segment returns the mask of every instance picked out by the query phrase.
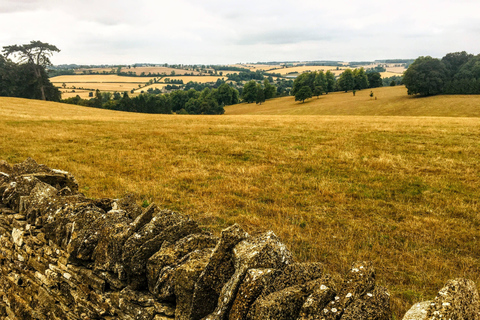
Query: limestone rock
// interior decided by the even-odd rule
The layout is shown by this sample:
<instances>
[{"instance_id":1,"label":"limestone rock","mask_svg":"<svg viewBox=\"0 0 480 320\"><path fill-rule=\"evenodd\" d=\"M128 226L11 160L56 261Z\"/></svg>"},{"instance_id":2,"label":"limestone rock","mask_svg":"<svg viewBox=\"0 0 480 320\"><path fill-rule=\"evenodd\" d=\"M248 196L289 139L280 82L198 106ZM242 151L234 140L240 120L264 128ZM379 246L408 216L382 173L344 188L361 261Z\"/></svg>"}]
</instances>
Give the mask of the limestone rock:
<instances>
[{"instance_id":1,"label":"limestone rock","mask_svg":"<svg viewBox=\"0 0 480 320\"><path fill-rule=\"evenodd\" d=\"M476 320L480 319L480 302L479 295L474 282L470 280L459 278L460 279L449 280L441 290L433 301L427 311L427 320L440 319L472 320Z\"/></svg>"},{"instance_id":2,"label":"limestone rock","mask_svg":"<svg viewBox=\"0 0 480 320\"><path fill-rule=\"evenodd\" d=\"M341 318L341 320L391 320L391 314L390 295L384 287L377 286L372 292L367 292L361 297L357 299L346 308L344 313Z\"/></svg>"},{"instance_id":3,"label":"limestone rock","mask_svg":"<svg viewBox=\"0 0 480 320\"><path fill-rule=\"evenodd\" d=\"M196 283L191 305L196 307L191 309L191 319L200 319L210 314L215 310L219 296L225 283L231 278L235 271L233 249L237 244L248 237L248 234L236 224L222 231L220 239L217 244L208 263Z\"/></svg>"},{"instance_id":4,"label":"limestone rock","mask_svg":"<svg viewBox=\"0 0 480 320\"><path fill-rule=\"evenodd\" d=\"M127 213L130 218L134 220L139 216L142 214L142 208L136 204L136 200L134 195L132 194L128 194L123 198L115 202L118 206L118 209L123 210Z\"/></svg>"},{"instance_id":5,"label":"limestone rock","mask_svg":"<svg viewBox=\"0 0 480 320\"><path fill-rule=\"evenodd\" d=\"M197 319L192 317L193 309L200 307L192 303L195 288L195 284L207 265L213 252L213 249L207 248L206 249L198 250L192 252L186 255L175 269L173 277L175 287L174 288L174 292L176 300L175 320L186 320Z\"/></svg>"},{"instance_id":6,"label":"limestone rock","mask_svg":"<svg viewBox=\"0 0 480 320\"><path fill-rule=\"evenodd\" d=\"M343 286L339 289L338 294L321 312L323 319L327 320L334 319L340 319L346 308L355 300L364 295L364 294L373 290L375 285L375 272L370 262L355 262L349 272L347 274Z\"/></svg>"},{"instance_id":7,"label":"limestone rock","mask_svg":"<svg viewBox=\"0 0 480 320\"><path fill-rule=\"evenodd\" d=\"M107 271L117 274L119 279L123 280L127 278L123 267L122 260L123 246L126 240L133 234L133 230L131 226L131 219L128 217L126 212L120 210L112 211L107 212L106 216L108 220L106 223L101 223L101 228L98 228L98 241L93 253L94 267L96 270Z\"/></svg>"},{"instance_id":8,"label":"limestone rock","mask_svg":"<svg viewBox=\"0 0 480 320\"><path fill-rule=\"evenodd\" d=\"M217 307L212 314L205 318L207 320L221 320L227 315L233 303L240 285L248 270L252 268L268 268L281 270L294 261L291 253L282 242L281 243L274 233L270 231L256 238L249 238L241 242L234 248L233 253L235 272L230 279L224 286L219 296Z\"/></svg>"},{"instance_id":9,"label":"limestone rock","mask_svg":"<svg viewBox=\"0 0 480 320\"><path fill-rule=\"evenodd\" d=\"M425 301L423 302L417 303L412 306L403 317L403 320L425 320L427 316L427 311L430 306L432 302L433 301Z\"/></svg>"},{"instance_id":10,"label":"limestone rock","mask_svg":"<svg viewBox=\"0 0 480 320\"><path fill-rule=\"evenodd\" d=\"M329 275L324 275L321 279L318 286L314 290L310 296L306 299L300 311L298 320L316 320L321 319L321 312L328 303L333 300L336 295L338 288L338 283L332 279Z\"/></svg>"},{"instance_id":11,"label":"limestone rock","mask_svg":"<svg viewBox=\"0 0 480 320\"><path fill-rule=\"evenodd\" d=\"M125 268L130 280L129 284L139 289L147 286L146 276L146 267L148 259L157 252L165 241L174 242L190 234L201 232L196 222L181 214L167 210L162 210L153 219L142 228L127 239L123 251L122 258ZM137 280L142 279L142 281Z\"/></svg>"},{"instance_id":12,"label":"limestone rock","mask_svg":"<svg viewBox=\"0 0 480 320\"><path fill-rule=\"evenodd\" d=\"M166 299L173 298L174 284L172 280L175 269L182 258L189 253L198 250L209 248L214 248L218 240L217 237L207 233L195 233L187 236L172 244L169 242L165 242L161 249L148 259L147 266L147 276L149 291L156 295L161 299Z\"/></svg>"},{"instance_id":13,"label":"limestone rock","mask_svg":"<svg viewBox=\"0 0 480 320\"><path fill-rule=\"evenodd\" d=\"M15 211L19 213L20 201L21 196L29 196L32 191L35 187L40 181L32 176L15 176L2 185L2 190L1 198L2 202L8 206Z\"/></svg>"},{"instance_id":14,"label":"limestone rock","mask_svg":"<svg viewBox=\"0 0 480 320\"><path fill-rule=\"evenodd\" d=\"M272 282L274 277L277 276L280 271L273 269L249 269L247 272L234 301L228 317L229 320L243 320L247 319L248 312L255 301L268 283Z\"/></svg>"}]
</instances>

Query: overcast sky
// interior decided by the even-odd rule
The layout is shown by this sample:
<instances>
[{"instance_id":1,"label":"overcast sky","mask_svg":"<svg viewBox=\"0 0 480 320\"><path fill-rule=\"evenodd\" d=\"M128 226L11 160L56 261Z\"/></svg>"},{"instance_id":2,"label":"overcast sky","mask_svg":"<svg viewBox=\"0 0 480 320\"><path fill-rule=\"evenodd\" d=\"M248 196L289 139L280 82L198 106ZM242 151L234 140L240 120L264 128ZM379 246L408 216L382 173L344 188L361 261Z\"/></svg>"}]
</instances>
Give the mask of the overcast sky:
<instances>
[{"instance_id":1,"label":"overcast sky","mask_svg":"<svg viewBox=\"0 0 480 320\"><path fill-rule=\"evenodd\" d=\"M213 64L223 64L240 62L310 60L335 60L352 61L399 58L415 58L421 55L441 57L450 52L465 51L476 54L480 53L480 0L406 0L402 1L380 0L304 0L300 1L288 0L172 0L168 1L160 0L0 0L0 46L29 43L31 39L55 44L61 51L52 57L53 64L75 63L80 64L130 64L144 62L154 63Z\"/></svg>"}]
</instances>

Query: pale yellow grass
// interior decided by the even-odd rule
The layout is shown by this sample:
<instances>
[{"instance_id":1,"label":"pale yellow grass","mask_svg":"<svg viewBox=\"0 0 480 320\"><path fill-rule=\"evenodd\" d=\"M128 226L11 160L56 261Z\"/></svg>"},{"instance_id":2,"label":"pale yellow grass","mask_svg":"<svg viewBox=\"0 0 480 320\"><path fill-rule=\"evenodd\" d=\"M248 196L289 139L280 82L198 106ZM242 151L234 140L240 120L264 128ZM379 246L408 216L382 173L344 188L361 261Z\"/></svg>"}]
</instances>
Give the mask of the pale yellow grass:
<instances>
[{"instance_id":1,"label":"pale yellow grass","mask_svg":"<svg viewBox=\"0 0 480 320\"><path fill-rule=\"evenodd\" d=\"M226 74L222 75L224 76L167 76L162 79L163 82L166 78L168 78L172 80L183 80L184 84L186 84L191 81L200 83L215 82L219 79L223 79L226 80L227 78Z\"/></svg>"},{"instance_id":2,"label":"pale yellow grass","mask_svg":"<svg viewBox=\"0 0 480 320\"><path fill-rule=\"evenodd\" d=\"M407 96L407 89L403 86L396 86L362 90L356 92L355 96L351 93L337 92L308 99L303 103L299 101L295 101L294 96L272 99L260 105L253 103L249 104L245 103L225 107L226 114L237 115L243 114L312 115L359 115L382 116L438 116L461 117L480 117L480 95L453 95L426 97ZM369 97L372 90L374 97Z\"/></svg>"},{"instance_id":3,"label":"pale yellow grass","mask_svg":"<svg viewBox=\"0 0 480 320\"><path fill-rule=\"evenodd\" d=\"M73 91L69 89L66 90L62 89L60 90L62 94L60 98L65 99L78 96L83 99L87 99L90 98L89 95L92 91L86 90L75 90L75 92L71 92Z\"/></svg>"},{"instance_id":4,"label":"pale yellow grass","mask_svg":"<svg viewBox=\"0 0 480 320\"><path fill-rule=\"evenodd\" d=\"M386 72L381 72L380 74L382 78L386 78L394 76L401 76L404 74L395 72L388 71Z\"/></svg>"},{"instance_id":5,"label":"pale yellow grass","mask_svg":"<svg viewBox=\"0 0 480 320\"><path fill-rule=\"evenodd\" d=\"M399 74L403 74L403 72L407 70L406 69L405 67L397 67L391 66L393 67L388 67L386 68L387 72L390 72Z\"/></svg>"},{"instance_id":6,"label":"pale yellow grass","mask_svg":"<svg viewBox=\"0 0 480 320\"><path fill-rule=\"evenodd\" d=\"M103 82L112 83L147 83L150 79L154 79L156 77L131 77L112 75L63 75L59 76L50 78L50 82L63 83L78 83L82 82L89 83L95 82L99 83Z\"/></svg>"},{"instance_id":7,"label":"pale yellow grass","mask_svg":"<svg viewBox=\"0 0 480 320\"><path fill-rule=\"evenodd\" d=\"M338 74L342 72L346 68L344 67L339 67L340 70L335 70L338 68L335 66L299 66L297 67L291 67L274 70L271 72L275 73L279 73L282 75L286 75L290 73L301 73L308 72L319 71L323 70L325 72L329 70L335 74Z\"/></svg>"},{"instance_id":8,"label":"pale yellow grass","mask_svg":"<svg viewBox=\"0 0 480 320\"><path fill-rule=\"evenodd\" d=\"M139 89L139 84L142 88L147 84L143 82L133 83L134 82L117 83L113 83L103 82L105 83L97 82L80 82L76 83L72 82L70 83L66 83L66 88L73 89L73 87L80 88L96 90L114 92L114 91L121 92L134 90ZM53 82L54 86L59 88L63 88L62 83L60 82Z\"/></svg>"},{"instance_id":9,"label":"pale yellow grass","mask_svg":"<svg viewBox=\"0 0 480 320\"><path fill-rule=\"evenodd\" d=\"M76 69L75 72L77 74L83 74L84 71L89 72L96 72L100 73L105 72L116 72L117 70L117 68L113 67L115 68L86 68Z\"/></svg>"},{"instance_id":10,"label":"pale yellow grass","mask_svg":"<svg viewBox=\"0 0 480 320\"><path fill-rule=\"evenodd\" d=\"M154 89L159 88L157 89L161 90L169 84L161 83L153 83L153 84L140 88L136 90L135 89L135 93L141 93L141 91L148 92L146 91L150 88Z\"/></svg>"},{"instance_id":11,"label":"pale yellow grass","mask_svg":"<svg viewBox=\"0 0 480 320\"><path fill-rule=\"evenodd\" d=\"M194 70L178 69L166 67L140 67L132 68L134 67L131 68L122 68L121 72L133 72L139 75L143 72L146 74L151 73L160 74L164 73L168 76L170 75L172 71L174 71L176 75L183 75L186 73L190 74L193 72L196 76L200 73Z\"/></svg>"}]
</instances>

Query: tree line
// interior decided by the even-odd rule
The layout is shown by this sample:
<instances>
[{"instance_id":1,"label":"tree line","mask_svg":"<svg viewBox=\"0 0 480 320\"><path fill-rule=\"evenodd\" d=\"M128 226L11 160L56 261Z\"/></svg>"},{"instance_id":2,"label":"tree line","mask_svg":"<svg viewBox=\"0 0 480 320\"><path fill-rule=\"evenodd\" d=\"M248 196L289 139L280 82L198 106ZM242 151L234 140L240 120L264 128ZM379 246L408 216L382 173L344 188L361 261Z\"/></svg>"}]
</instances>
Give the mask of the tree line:
<instances>
[{"instance_id":1,"label":"tree line","mask_svg":"<svg viewBox=\"0 0 480 320\"><path fill-rule=\"evenodd\" d=\"M294 81L291 94L295 96L295 100L304 102L305 100L314 96L318 97L323 94L327 94L334 91L353 91L384 86L379 72L366 72L363 67L358 69L346 69L337 79L333 73L329 70L325 73L323 71L307 72L299 75Z\"/></svg>"},{"instance_id":2,"label":"tree line","mask_svg":"<svg viewBox=\"0 0 480 320\"><path fill-rule=\"evenodd\" d=\"M475 56L464 51L461 52L449 53L441 59L433 58L429 56L422 56L416 59L408 68L404 73L403 82L407 88L409 95L417 95L427 96L441 94L480 94L480 55Z\"/></svg>"},{"instance_id":3,"label":"tree line","mask_svg":"<svg viewBox=\"0 0 480 320\"><path fill-rule=\"evenodd\" d=\"M97 90L94 98L90 99L83 99L78 96L62 100L62 102L66 103L98 108L121 111L160 114L170 114L174 112L181 114L221 114L225 113L224 106L239 103L239 91L225 83L215 89L205 88L201 91L197 91L193 88L186 91L178 90L171 93L158 95L145 93L132 98L125 92L121 94L117 92L113 94L109 92L101 92Z\"/></svg>"}]
</instances>

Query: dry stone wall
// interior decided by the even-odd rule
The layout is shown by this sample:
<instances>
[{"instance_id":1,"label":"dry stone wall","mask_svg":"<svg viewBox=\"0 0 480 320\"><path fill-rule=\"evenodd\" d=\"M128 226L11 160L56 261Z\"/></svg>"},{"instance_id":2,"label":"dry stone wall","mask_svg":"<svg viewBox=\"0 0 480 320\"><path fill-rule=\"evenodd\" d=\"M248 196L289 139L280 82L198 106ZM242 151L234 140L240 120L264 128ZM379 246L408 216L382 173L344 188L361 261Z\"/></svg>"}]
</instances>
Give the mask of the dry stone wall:
<instances>
[{"instance_id":1,"label":"dry stone wall","mask_svg":"<svg viewBox=\"0 0 480 320\"><path fill-rule=\"evenodd\" d=\"M131 319L152 320L181 319L195 320L200 319L298 319L302 320L319 319L391 319L389 291L375 283L375 271L369 262L356 262L342 280L329 276L321 263L298 263L283 243L271 231L256 237L248 235L238 224L227 228L217 237L204 231L188 216L160 208L153 204L144 209L138 206L130 195L122 199L88 199L78 191L78 183L71 174L40 165L30 158L14 166L0 160L0 319ZM458 300L451 300L452 305L458 304ZM472 292L472 300L479 298Z\"/></svg>"}]
</instances>

